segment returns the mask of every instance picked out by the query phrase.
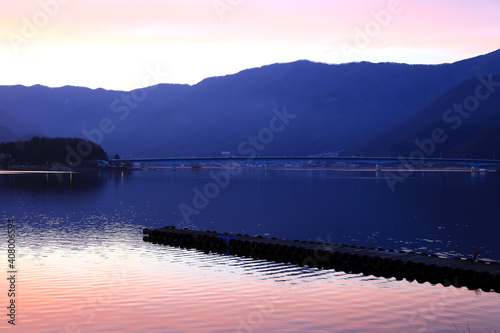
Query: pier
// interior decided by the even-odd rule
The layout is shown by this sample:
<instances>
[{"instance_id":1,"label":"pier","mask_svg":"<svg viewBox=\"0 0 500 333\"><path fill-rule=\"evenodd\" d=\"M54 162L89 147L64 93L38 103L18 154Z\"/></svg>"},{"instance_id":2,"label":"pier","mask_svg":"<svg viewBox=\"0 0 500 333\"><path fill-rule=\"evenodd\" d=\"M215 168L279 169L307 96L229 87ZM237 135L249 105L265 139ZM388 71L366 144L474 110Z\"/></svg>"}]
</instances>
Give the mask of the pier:
<instances>
[{"instance_id":1,"label":"pier","mask_svg":"<svg viewBox=\"0 0 500 333\"><path fill-rule=\"evenodd\" d=\"M486 292L495 292L500 293L500 266L499 262L467 259L461 258L443 258L436 255L419 254L412 252L359 247L318 242L280 240L275 238L253 237L248 235L221 233L214 231L201 231L185 229L176 229L173 225L158 229L143 229L143 240L155 244L174 246L189 249L194 248L207 253L211 252L227 255L242 256L288 264L311 267L321 269L332 269L348 273L370 275L378 277L393 278L421 283L441 284L446 287L453 286L459 288L464 286L472 290L480 289Z\"/></svg>"}]
</instances>

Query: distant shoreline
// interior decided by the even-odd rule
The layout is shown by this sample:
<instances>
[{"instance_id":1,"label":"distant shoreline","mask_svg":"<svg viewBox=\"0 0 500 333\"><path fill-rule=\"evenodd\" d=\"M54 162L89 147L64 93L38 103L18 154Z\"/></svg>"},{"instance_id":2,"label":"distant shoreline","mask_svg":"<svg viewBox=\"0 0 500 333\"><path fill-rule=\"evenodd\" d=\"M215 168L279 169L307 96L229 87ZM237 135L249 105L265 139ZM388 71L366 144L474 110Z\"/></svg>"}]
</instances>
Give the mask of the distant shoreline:
<instances>
[{"instance_id":1,"label":"distant shoreline","mask_svg":"<svg viewBox=\"0 0 500 333\"><path fill-rule=\"evenodd\" d=\"M326 167L282 167L278 166L276 167L271 167L271 170L290 171L325 171L360 172L376 172L375 168L348 168ZM457 167L455 168L451 167L449 168L428 168L416 169L382 168L381 172L456 172L471 173L471 168ZM176 169L190 169L194 170L213 169L228 169L233 168L256 169L264 169L264 166L253 167L245 166L237 167L239 166L200 166L201 168L194 169L190 166L177 166ZM170 170L172 166L164 165L156 165L158 166L148 165L139 170L148 171L152 171L160 169L163 170ZM476 168L475 172L495 173L499 170L483 168L487 171L479 171L479 168Z\"/></svg>"},{"instance_id":2,"label":"distant shoreline","mask_svg":"<svg viewBox=\"0 0 500 333\"><path fill-rule=\"evenodd\" d=\"M48 165L31 165L27 164L25 165L11 165L7 167L3 168L0 167L0 174L4 174L27 173L48 173L61 174L72 173L89 172L93 172L101 170L101 168L93 167L66 168L61 167L61 170L54 170L54 168Z\"/></svg>"},{"instance_id":3,"label":"distant shoreline","mask_svg":"<svg viewBox=\"0 0 500 333\"><path fill-rule=\"evenodd\" d=\"M0 170L0 175L5 174L63 174L76 173L73 171L60 171L40 170Z\"/></svg>"},{"instance_id":4,"label":"distant shoreline","mask_svg":"<svg viewBox=\"0 0 500 333\"><path fill-rule=\"evenodd\" d=\"M23 167L19 166L11 167L4 169L0 169L0 174L27 174L31 173L54 174L63 174L89 172L106 171L112 171L116 168L77 168L70 170L61 170L57 171L45 166L26 165ZM375 168L347 168L325 167L278 167L272 167L271 170L282 171L328 171L351 172L376 172ZM471 169L462 167L452 168L427 168L417 169L383 168L380 172L410 172L414 173L423 172L444 172L467 173L471 173ZM263 169L263 166L255 167L243 166L239 167L235 166L201 166L201 168L194 169L190 166L176 166L177 169L191 170L216 169L241 168L248 169ZM158 165L148 165L139 169L119 168L115 170L140 171L170 170L172 166ZM484 171L479 171L480 169L475 170L476 173L498 173L500 170L490 169L483 168Z\"/></svg>"}]
</instances>

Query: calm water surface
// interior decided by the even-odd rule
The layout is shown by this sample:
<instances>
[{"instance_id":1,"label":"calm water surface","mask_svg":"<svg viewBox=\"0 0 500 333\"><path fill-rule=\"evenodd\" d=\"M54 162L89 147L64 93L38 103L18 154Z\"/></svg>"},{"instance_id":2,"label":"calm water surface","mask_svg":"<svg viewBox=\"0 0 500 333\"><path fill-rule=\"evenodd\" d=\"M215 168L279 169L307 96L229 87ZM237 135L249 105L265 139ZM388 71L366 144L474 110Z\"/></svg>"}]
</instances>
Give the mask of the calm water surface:
<instances>
[{"instance_id":1,"label":"calm water surface","mask_svg":"<svg viewBox=\"0 0 500 333\"><path fill-rule=\"evenodd\" d=\"M416 173L391 191L385 179L370 172L342 172L327 170L274 170L248 169L228 179L223 177L224 170L199 170L179 169L175 172L168 170L107 173L64 175L61 183L56 175L36 174L0 175L0 214L3 238L0 251L5 255L0 269L7 275L7 218L15 216L18 229L16 265L18 270L16 327L10 327L4 314L0 328L23 332L275 332L469 332L500 332L500 295L496 294L352 274L306 268L156 245L142 241L142 229L172 225L273 237L402 249L452 256L457 255L469 257L478 249L482 258L500 259L499 230L500 176L493 174L472 176L467 173ZM4 282L1 300L6 308L8 284Z\"/></svg>"}]
</instances>

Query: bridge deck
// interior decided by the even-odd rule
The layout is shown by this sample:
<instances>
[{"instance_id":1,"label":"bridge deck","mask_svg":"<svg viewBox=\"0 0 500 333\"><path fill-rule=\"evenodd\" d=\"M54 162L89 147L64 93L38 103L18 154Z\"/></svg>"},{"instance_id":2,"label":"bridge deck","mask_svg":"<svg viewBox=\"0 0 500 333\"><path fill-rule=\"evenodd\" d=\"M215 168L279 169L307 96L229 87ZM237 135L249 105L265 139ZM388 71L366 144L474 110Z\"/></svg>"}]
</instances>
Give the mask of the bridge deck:
<instances>
[{"instance_id":1,"label":"bridge deck","mask_svg":"<svg viewBox=\"0 0 500 333\"><path fill-rule=\"evenodd\" d=\"M488 166L493 166L500 167L500 160L480 159L435 158L429 157L418 159L407 157L340 157L296 156L291 157L281 156L258 156L253 158L241 156L232 156L228 157L180 157L158 158L113 159L108 162L112 165L116 165L128 163L158 163L174 165L178 164L187 163L234 162L232 163L263 163L268 164L292 162L341 162L356 163L377 164L377 170L380 171L380 165L385 164L406 164L419 165L423 163L448 164L469 166L473 167Z\"/></svg>"}]
</instances>

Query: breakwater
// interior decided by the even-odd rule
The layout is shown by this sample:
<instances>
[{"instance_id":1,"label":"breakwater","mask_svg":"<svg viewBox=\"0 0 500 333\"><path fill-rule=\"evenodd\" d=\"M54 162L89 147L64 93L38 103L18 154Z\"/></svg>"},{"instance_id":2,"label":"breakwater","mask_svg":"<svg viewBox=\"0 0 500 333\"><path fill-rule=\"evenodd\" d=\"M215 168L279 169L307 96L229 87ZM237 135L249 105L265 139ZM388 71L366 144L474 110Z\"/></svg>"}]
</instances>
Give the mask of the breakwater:
<instances>
[{"instance_id":1,"label":"breakwater","mask_svg":"<svg viewBox=\"0 0 500 333\"><path fill-rule=\"evenodd\" d=\"M443 258L435 255L419 254L413 252L368 248L316 242L281 240L274 238L254 237L247 235L223 233L208 230L202 231L183 229L176 229L173 225L158 229L143 229L144 236L143 240L157 244L175 246L188 249L193 248L206 252L248 257L295 265L314 267L320 269L332 269L348 273L369 275L388 278L404 279L421 283L441 284L445 286L466 287L472 290L480 289L486 292L495 292L500 293L500 266L498 262L489 262L460 258Z\"/></svg>"}]
</instances>

